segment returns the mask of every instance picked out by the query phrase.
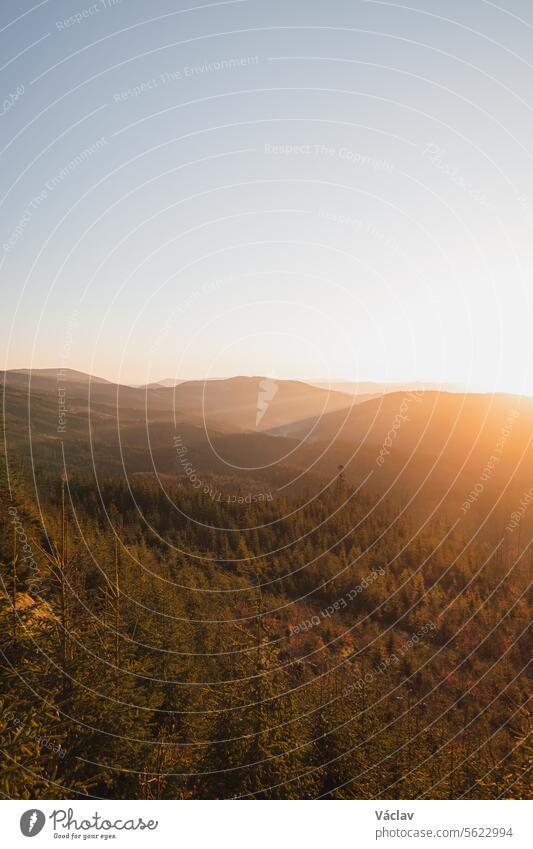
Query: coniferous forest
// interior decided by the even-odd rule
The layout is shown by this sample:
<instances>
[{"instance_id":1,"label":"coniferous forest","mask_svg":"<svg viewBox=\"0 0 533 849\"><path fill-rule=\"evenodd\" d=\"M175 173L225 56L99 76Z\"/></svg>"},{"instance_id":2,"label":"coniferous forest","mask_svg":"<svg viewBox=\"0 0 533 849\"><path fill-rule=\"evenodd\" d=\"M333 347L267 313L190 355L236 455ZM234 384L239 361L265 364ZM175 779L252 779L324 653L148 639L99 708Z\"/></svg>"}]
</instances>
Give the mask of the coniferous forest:
<instances>
[{"instance_id":1,"label":"coniferous forest","mask_svg":"<svg viewBox=\"0 0 533 849\"><path fill-rule=\"evenodd\" d=\"M363 484L348 464L285 491L276 476L266 497L236 473L227 478L205 472L201 487L176 459L180 474L94 474L72 445L69 472L37 443L33 466L18 451L14 460L4 455L0 507L2 693L0 738L4 759L0 792L8 798L76 798L443 799L526 798L530 787L529 636L528 592L533 562L527 539L532 527L524 509L518 531L508 518L517 494L481 513L437 492L413 501L418 485Z\"/></svg>"}]
</instances>

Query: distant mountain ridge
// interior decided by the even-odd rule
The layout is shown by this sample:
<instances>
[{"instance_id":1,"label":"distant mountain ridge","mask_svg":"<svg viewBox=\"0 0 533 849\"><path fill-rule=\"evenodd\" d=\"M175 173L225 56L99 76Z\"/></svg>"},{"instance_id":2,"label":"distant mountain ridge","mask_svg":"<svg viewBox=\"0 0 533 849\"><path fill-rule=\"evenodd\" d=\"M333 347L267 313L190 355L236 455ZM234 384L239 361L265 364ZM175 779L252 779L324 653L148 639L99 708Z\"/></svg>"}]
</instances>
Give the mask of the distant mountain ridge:
<instances>
[{"instance_id":1,"label":"distant mountain ridge","mask_svg":"<svg viewBox=\"0 0 533 849\"><path fill-rule=\"evenodd\" d=\"M421 391L433 391L463 393L467 390L463 384L430 382L426 381L400 382L388 382L357 381L310 379L305 382L320 388L330 388L335 391L340 391L358 396L374 397L386 394L392 394L398 392Z\"/></svg>"},{"instance_id":2,"label":"distant mountain ridge","mask_svg":"<svg viewBox=\"0 0 533 849\"><path fill-rule=\"evenodd\" d=\"M7 393L30 393L33 399L39 399L53 405L57 403L58 389L63 383L67 415L71 420L80 415L91 415L96 421L101 416L122 421L169 421L200 425L224 432L254 432L282 426L306 417L313 418L351 406L354 402L352 396L311 386L300 381L275 380L260 376L251 377L239 376L220 380L198 381L186 381L171 387L157 384L139 387L118 384L74 370L60 369L13 370L0 373ZM264 385L273 386L272 398L265 398Z\"/></svg>"},{"instance_id":3,"label":"distant mountain ridge","mask_svg":"<svg viewBox=\"0 0 533 849\"><path fill-rule=\"evenodd\" d=\"M83 372L69 368L58 367L60 368L32 369L14 369L0 372L1 376L12 375L19 375L30 376L36 379L42 378L47 379L61 380L61 381L86 383L91 382L112 385L111 381L106 379Z\"/></svg>"},{"instance_id":4,"label":"distant mountain ridge","mask_svg":"<svg viewBox=\"0 0 533 849\"><path fill-rule=\"evenodd\" d=\"M303 485L314 476L332 478L341 465L348 480L372 480L378 486L404 469L411 487L427 473L432 483L447 481L459 474L461 499L488 469L492 486L512 473L517 487L533 464L533 399L499 394L490 395L441 392L398 392L368 399L322 389L297 381L279 381L258 377L236 377L223 380L186 382L175 387L136 388L101 381L83 373L43 370L2 372L4 425L7 454L59 472L63 466L86 473L94 465L100 475L170 475L188 486L190 468L204 482L214 476L252 477L254 487L261 478L264 487L293 478ZM63 421L60 417L62 404L66 410ZM176 448L176 438L180 439L180 454Z\"/></svg>"}]
</instances>

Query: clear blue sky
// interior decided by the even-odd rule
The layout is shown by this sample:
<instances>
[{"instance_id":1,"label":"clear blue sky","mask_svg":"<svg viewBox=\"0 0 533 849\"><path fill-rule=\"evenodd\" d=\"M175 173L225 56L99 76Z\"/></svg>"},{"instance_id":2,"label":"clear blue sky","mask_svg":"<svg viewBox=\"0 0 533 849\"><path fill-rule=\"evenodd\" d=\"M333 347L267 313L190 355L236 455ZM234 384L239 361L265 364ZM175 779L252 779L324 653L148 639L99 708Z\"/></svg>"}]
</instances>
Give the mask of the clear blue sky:
<instances>
[{"instance_id":1,"label":"clear blue sky","mask_svg":"<svg viewBox=\"0 0 533 849\"><path fill-rule=\"evenodd\" d=\"M264 0L218 3L124 0L21 2L3 3L0 12L0 156L2 314L0 320L3 367L69 366L126 382L239 374L389 380L424 379L533 394L531 354L533 274L533 9L529 2L510 0L503 6L481 0L420 0L412 5L368 0L317 2Z\"/></svg>"}]
</instances>

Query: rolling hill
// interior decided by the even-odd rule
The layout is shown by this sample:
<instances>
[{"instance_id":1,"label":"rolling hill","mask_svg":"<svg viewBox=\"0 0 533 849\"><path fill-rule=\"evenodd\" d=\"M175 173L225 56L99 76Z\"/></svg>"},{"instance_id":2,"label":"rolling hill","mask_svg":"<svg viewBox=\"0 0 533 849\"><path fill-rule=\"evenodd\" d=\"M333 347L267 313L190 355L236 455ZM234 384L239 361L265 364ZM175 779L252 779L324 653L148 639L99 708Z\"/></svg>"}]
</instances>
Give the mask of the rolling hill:
<instances>
[{"instance_id":1,"label":"rolling hill","mask_svg":"<svg viewBox=\"0 0 533 849\"><path fill-rule=\"evenodd\" d=\"M186 483L196 474L204 481L212 477L268 487L296 480L301 487L318 478L332 480L343 465L345 479L355 485L366 480L378 490L393 485L414 491L422 487L429 504L428 487L437 494L455 486L460 502L483 474L483 490L505 485L512 476L514 487L526 486L532 465L533 400L522 397L434 392L392 393L355 404L350 396L313 387L298 381L271 381L258 377L237 377L225 380L187 382L174 387L135 388L114 384L72 371L58 382L54 371L28 373L21 371L4 373L4 416L7 453L37 465L60 470L64 463L72 470L94 469L96 474L169 475ZM63 430L58 429L59 404L63 398L66 411Z\"/></svg>"}]
</instances>

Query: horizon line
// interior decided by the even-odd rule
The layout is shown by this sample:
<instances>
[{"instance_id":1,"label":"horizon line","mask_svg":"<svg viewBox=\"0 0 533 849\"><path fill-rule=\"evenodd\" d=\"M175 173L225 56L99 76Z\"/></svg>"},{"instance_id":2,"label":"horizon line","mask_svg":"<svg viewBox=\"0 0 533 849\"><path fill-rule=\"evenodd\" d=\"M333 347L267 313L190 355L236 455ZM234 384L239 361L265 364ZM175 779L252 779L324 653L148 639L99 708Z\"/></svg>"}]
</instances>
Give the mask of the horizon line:
<instances>
[{"instance_id":1,"label":"horizon line","mask_svg":"<svg viewBox=\"0 0 533 849\"><path fill-rule=\"evenodd\" d=\"M82 375L92 380L132 388L142 388L159 385L163 388L173 388L170 381L175 381L175 385L194 382L226 381L239 378L276 380L280 382L299 382L311 385L322 384L321 388L326 388L341 384L349 384L355 387L368 385L384 388L403 388L416 387L425 391L439 391L461 394L500 394L531 398L533 394L502 389L471 387L461 382L419 378L388 381L383 379L369 378L361 379L346 377L303 377L299 376L281 377L277 375L236 373L206 377L190 377L160 378L144 382L120 381L68 366L49 366L47 367L23 367L2 369L3 374L14 373L70 373Z\"/></svg>"}]
</instances>

